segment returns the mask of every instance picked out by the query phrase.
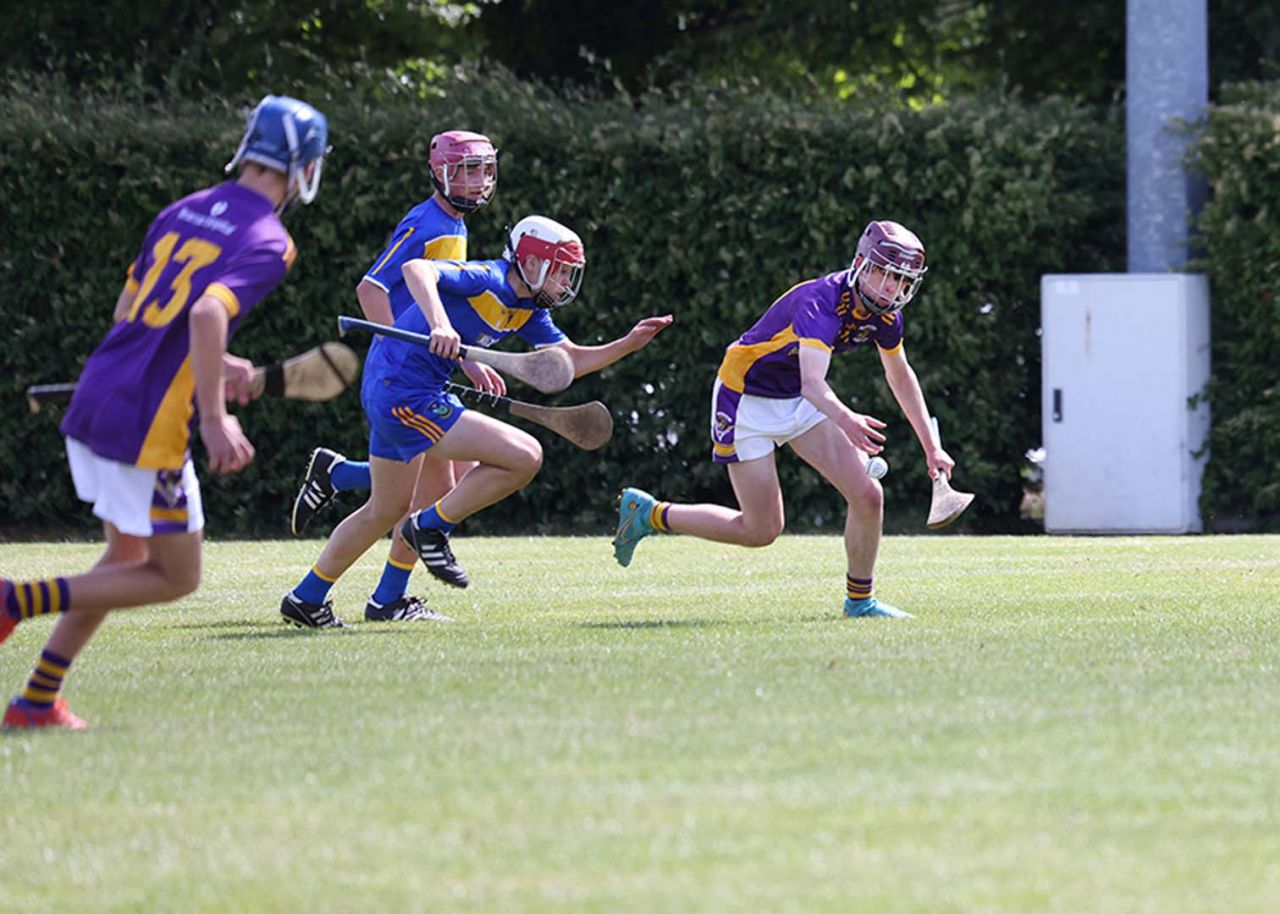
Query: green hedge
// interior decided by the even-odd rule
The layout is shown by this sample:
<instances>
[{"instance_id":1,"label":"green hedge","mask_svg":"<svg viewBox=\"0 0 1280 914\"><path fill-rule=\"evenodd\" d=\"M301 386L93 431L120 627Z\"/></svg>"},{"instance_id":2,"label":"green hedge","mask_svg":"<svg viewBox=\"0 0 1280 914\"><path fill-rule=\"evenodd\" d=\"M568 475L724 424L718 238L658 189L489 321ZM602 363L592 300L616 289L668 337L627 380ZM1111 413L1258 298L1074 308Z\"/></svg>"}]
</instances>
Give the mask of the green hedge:
<instances>
[{"instance_id":1,"label":"green hedge","mask_svg":"<svg viewBox=\"0 0 1280 914\"><path fill-rule=\"evenodd\" d=\"M731 500L725 472L708 461L707 396L722 349L792 283L846 266L860 228L872 217L897 218L917 231L928 246L931 270L923 293L908 309L906 348L958 465L957 484L980 493L969 529L1016 530L1024 451L1039 444L1039 276L1047 272L1123 269L1123 145L1116 111L1096 113L1055 100L1034 105L1005 97L908 112L792 101L747 87L696 87L635 99L564 98L504 76L472 74L424 100L366 85L315 103L330 116L333 147L318 202L288 220L302 254L294 273L241 330L232 349L261 361L332 338L335 315L358 311L352 289L401 214L428 192L424 169L430 135L458 125L488 132L505 151L497 201L471 219L473 256L498 256L503 225L528 212L546 212L581 231L590 262L582 297L556 318L576 341L592 344L624 333L639 316L673 312L677 322L646 351L576 385L557 402L601 398L613 408L618 430L606 449L586 454L546 435L547 467L526 491L467 523L472 532L608 531L613 492L622 484L640 484L673 499ZM171 199L216 180L239 135L240 115L230 102L141 105L110 97L12 86L0 101L0 197L8 371L0 382L0 526L7 531L91 526L71 490L54 416L28 416L20 392L27 384L72 378L104 332L126 266L151 216ZM305 456L319 443L362 455L367 438L355 392L327 405L259 403L240 411L259 458L239 477L206 483L211 529L219 534L281 535ZM889 419L888 526L921 531L929 490L919 450L892 400L872 351L836 359L832 384L855 408ZM780 461L791 529L840 528L839 497L790 454Z\"/></svg>"},{"instance_id":2,"label":"green hedge","mask_svg":"<svg viewBox=\"0 0 1280 914\"><path fill-rule=\"evenodd\" d=\"M1280 83L1240 85L1228 88L1201 128L1194 159L1209 181L1211 197L1199 220L1205 254L1201 266L1211 277L1213 376L1208 391L1212 421L1201 505L1207 524L1218 529L1280 528L1280 190Z\"/></svg>"}]
</instances>

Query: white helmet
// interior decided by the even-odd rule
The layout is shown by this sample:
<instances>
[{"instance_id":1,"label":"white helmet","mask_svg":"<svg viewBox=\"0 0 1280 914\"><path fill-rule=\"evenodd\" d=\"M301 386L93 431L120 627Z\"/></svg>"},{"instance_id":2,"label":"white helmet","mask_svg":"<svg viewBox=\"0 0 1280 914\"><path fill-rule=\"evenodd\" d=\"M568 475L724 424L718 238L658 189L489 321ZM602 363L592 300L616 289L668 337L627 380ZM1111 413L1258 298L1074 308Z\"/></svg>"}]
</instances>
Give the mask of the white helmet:
<instances>
[{"instance_id":1,"label":"white helmet","mask_svg":"<svg viewBox=\"0 0 1280 914\"><path fill-rule=\"evenodd\" d=\"M565 226L544 216L532 215L521 219L509 232L503 256L514 264L521 279L534 292L537 305L547 308L565 305L575 298L581 285L585 264L585 253L581 238ZM560 289L554 294L543 288L549 277L562 266L567 267L568 275L559 283ZM525 261L531 256L538 258L541 262L533 276L526 272Z\"/></svg>"}]
</instances>

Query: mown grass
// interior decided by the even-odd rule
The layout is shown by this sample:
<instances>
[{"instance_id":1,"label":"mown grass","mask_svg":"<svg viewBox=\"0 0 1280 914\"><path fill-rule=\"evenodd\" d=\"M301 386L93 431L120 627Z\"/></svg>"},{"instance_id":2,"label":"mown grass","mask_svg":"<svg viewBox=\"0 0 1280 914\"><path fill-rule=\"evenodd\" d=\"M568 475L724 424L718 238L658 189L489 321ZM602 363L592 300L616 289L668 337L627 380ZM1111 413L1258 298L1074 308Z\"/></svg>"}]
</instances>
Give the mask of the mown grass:
<instances>
[{"instance_id":1,"label":"mown grass","mask_svg":"<svg viewBox=\"0 0 1280 914\"><path fill-rule=\"evenodd\" d=\"M460 593L415 576L415 585L456 624L361 625L344 632L298 632L277 623L278 598L311 564L319 543L240 542L209 545L204 588L178 605L116 614L72 669L66 695L92 731L0 736L0 911L563 911L1276 912L1280 903L1280 538L889 538L877 573L880 596L918 614L910 622L842 620L843 557L838 538L788 537L758 552L669 537L643 543L630 570L614 566L605 538L459 539L455 545L477 583ZM84 567L97 555L93 546L0 545L0 572L24 578ZM19 689L50 627L43 621L24 624L0 650L0 684ZM338 611L356 618L383 559L376 549L337 587Z\"/></svg>"}]
</instances>

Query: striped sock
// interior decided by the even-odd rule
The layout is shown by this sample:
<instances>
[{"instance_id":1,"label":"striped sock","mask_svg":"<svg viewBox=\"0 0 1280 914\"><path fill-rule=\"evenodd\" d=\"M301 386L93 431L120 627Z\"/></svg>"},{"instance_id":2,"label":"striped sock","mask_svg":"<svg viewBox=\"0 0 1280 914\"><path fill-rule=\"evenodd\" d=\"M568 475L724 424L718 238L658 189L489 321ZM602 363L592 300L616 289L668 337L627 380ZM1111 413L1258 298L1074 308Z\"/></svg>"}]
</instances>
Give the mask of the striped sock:
<instances>
[{"instance_id":1,"label":"striped sock","mask_svg":"<svg viewBox=\"0 0 1280 914\"><path fill-rule=\"evenodd\" d=\"M400 598L405 594L414 565L400 565L392 559L388 559L381 578L370 600L381 607Z\"/></svg>"},{"instance_id":2,"label":"striped sock","mask_svg":"<svg viewBox=\"0 0 1280 914\"><path fill-rule=\"evenodd\" d=\"M71 661L61 657L46 649L42 654L26 686L19 697L28 707L40 710L46 710L52 707L58 696Z\"/></svg>"},{"instance_id":3,"label":"striped sock","mask_svg":"<svg viewBox=\"0 0 1280 914\"><path fill-rule=\"evenodd\" d=\"M371 475L369 463L346 460L332 468L330 475L330 480L336 491L366 490L371 488Z\"/></svg>"},{"instance_id":4,"label":"striped sock","mask_svg":"<svg viewBox=\"0 0 1280 914\"><path fill-rule=\"evenodd\" d=\"M67 578L58 577L24 582L10 581L4 603L4 607L14 619L23 620L40 615L64 612L71 607Z\"/></svg>"},{"instance_id":5,"label":"striped sock","mask_svg":"<svg viewBox=\"0 0 1280 914\"><path fill-rule=\"evenodd\" d=\"M667 501L657 501L651 509L649 517L649 523L655 532L670 533L667 516L672 503Z\"/></svg>"},{"instance_id":6,"label":"striped sock","mask_svg":"<svg viewBox=\"0 0 1280 914\"><path fill-rule=\"evenodd\" d=\"M334 582L321 574L318 569L314 567L293 591L294 596L299 600L306 603L321 604L325 601Z\"/></svg>"},{"instance_id":7,"label":"striped sock","mask_svg":"<svg viewBox=\"0 0 1280 914\"><path fill-rule=\"evenodd\" d=\"M867 599L871 597L873 592L873 578L860 579L848 574L846 579L847 595L851 600L857 601Z\"/></svg>"},{"instance_id":8,"label":"striped sock","mask_svg":"<svg viewBox=\"0 0 1280 914\"><path fill-rule=\"evenodd\" d=\"M458 522L450 519L440 511L440 500L433 505L419 512L417 523L418 529L432 529L439 530L447 534L452 531Z\"/></svg>"}]
</instances>

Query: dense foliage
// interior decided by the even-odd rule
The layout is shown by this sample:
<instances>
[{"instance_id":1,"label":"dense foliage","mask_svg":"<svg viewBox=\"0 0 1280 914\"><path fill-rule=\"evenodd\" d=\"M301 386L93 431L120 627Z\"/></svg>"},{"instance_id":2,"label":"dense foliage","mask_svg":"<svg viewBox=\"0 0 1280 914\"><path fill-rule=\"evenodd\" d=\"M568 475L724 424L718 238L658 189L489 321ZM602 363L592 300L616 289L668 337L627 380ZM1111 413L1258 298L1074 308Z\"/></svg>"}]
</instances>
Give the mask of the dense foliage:
<instances>
[{"instance_id":1,"label":"dense foliage","mask_svg":"<svg viewBox=\"0 0 1280 914\"><path fill-rule=\"evenodd\" d=\"M1280 520L1280 363L1275 354L1280 351L1280 129L1280 83L1237 85L1224 94L1223 103L1212 110L1196 147L1197 164L1209 180L1211 195L1199 221L1205 254L1200 267L1211 276L1213 377L1208 391L1212 422L1201 509L1210 523L1224 528L1247 527L1259 520Z\"/></svg>"},{"instance_id":2,"label":"dense foliage","mask_svg":"<svg viewBox=\"0 0 1280 914\"><path fill-rule=\"evenodd\" d=\"M1056 100L1033 105L1005 96L909 113L784 100L750 86L688 89L630 99L595 100L554 95L499 73L457 82L430 100L350 95L325 102L334 146L318 202L288 220L302 254L295 272L246 324L232 348L261 362L333 337L335 316L357 310L352 289L403 211L426 194L426 145L434 130L461 124L486 130L505 151L498 197L471 220L473 255L498 256L503 224L534 210L559 218L582 232L590 258L584 294L557 317L574 340L591 343L621 335L641 316L673 312L678 321L646 351L576 385L560 402L600 398L612 407L619 426L612 444L586 454L544 434L549 466L527 492L476 518L470 529L604 531L615 488L630 482L678 499L730 499L724 472L707 461L707 395L722 348L795 281L843 268L868 217L894 217L915 228L927 243L932 268L923 293L908 309L906 347L961 470L956 482L982 493L971 523L987 530L1016 528L1024 450L1039 443L1038 278L1044 272L1109 270L1123 266L1120 125ZM215 180L241 129L238 112L217 101L139 105L118 98L14 88L0 101L0 173L3 177L4 320L10 328L0 412L7 433L0 442L0 523L9 528L51 527L86 518L70 492L54 415L27 416L20 393L27 384L71 378L104 333L124 271L152 214L172 199ZM327 405L257 403L241 413L260 456L247 473L208 485L209 513L217 532L280 533L308 450L320 442L362 454L366 433L355 392ZM929 494L920 453L884 384L873 352L857 352L835 360L833 384L857 408L890 420L889 526L919 530ZM839 525L841 510L831 490L793 457L782 458L792 528Z\"/></svg>"}]
</instances>

